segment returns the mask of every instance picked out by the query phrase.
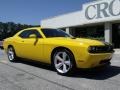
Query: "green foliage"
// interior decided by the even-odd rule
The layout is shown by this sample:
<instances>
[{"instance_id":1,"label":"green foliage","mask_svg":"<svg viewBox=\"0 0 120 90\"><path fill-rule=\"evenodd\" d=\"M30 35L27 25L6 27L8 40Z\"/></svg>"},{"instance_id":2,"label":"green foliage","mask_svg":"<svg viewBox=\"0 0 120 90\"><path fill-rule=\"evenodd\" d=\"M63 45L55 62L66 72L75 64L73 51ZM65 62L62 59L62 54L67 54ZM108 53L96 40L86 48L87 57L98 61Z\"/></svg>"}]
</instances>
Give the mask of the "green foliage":
<instances>
[{"instance_id":1,"label":"green foliage","mask_svg":"<svg viewBox=\"0 0 120 90\"><path fill-rule=\"evenodd\" d=\"M88 37L89 39L93 39L101 41L105 41L105 38L103 37L95 37L97 38L93 37Z\"/></svg>"},{"instance_id":2,"label":"green foliage","mask_svg":"<svg viewBox=\"0 0 120 90\"><path fill-rule=\"evenodd\" d=\"M18 32L19 31L26 28L35 27L34 25L20 24L19 23L17 24L12 22L8 22L6 23L0 22L0 41L4 39L12 36ZM38 26L40 25L35 25Z\"/></svg>"}]
</instances>

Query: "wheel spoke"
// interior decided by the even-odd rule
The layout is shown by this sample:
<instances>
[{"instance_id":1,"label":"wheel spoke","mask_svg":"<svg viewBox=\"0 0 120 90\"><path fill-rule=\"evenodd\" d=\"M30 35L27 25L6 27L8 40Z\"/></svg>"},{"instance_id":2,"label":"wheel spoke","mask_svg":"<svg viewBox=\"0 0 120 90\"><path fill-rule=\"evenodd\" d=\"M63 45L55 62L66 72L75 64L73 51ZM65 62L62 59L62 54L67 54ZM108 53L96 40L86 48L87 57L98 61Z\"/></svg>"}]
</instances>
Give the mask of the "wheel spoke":
<instances>
[{"instance_id":1,"label":"wheel spoke","mask_svg":"<svg viewBox=\"0 0 120 90\"><path fill-rule=\"evenodd\" d=\"M65 64L69 66L70 66L70 61L65 61Z\"/></svg>"},{"instance_id":2,"label":"wheel spoke","mask_svg":"<svg viewBox=\"0 0 120 90\"><path fill-rule=\"evenodd\" d=\"M64 73L68 71L67 68L67 67L64 63L63 67L63 71Z\"/></svg>"},{"instance_id":3,"label":"wheel spoke","mask_svg":"<svg viewBox=\"0 0 120 90\"><path fill-rule=\"evenodd\" d=\"M63 61L63 59L59 56L57 54L56 59L58 59L59 61Z\"/></svg>"},{"instance_id":4,"label":"wheel spoke","mask_svg":"<svg viewBox=\"0 0 120 90\"><path fill-rule=\"evenodd\" d=\"M60 67L63 66L63 64L61 63L57 64L56 63L56 68L58 69L62 68Z\"/></svg>"},{"instance_id":5,"label":"wheel spoke","mask_svg":"<svg viewBox=\"0 0 120 90\"><path fill-rule=\"evenodd\" d=\"M63 52L63 60L66 60L67 55L66 52Z\"/></svg>"},{"instance_id":6,"label":"wheel spoke","mask_svg":"<svg viewBox=\"0 0 120 90\"><path fill-rule=\"evenodd\" d=\"M14 59L14 55L12 53L11 58Z\"/></svg>"}]
</instances>

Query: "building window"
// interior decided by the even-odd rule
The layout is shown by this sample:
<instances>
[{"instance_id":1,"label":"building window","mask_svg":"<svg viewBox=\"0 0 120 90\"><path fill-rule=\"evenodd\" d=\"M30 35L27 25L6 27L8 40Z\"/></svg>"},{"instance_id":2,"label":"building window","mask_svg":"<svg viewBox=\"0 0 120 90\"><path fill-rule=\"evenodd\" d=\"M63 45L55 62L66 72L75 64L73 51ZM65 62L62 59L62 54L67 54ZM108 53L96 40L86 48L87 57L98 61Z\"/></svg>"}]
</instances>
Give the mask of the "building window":
<instances>
[{"instance_id":1,"label":"building window","mask_svg":"<svg viewBox=\"0 0 120 90\"><path fill-rule=\"evenodd\" d=\"M77 27L75 30L75 36L77 37L86 38L90 38L104 41L104 25L97 25L95 26L91 26L81 27Z\"/></svg>"}]
</instances>

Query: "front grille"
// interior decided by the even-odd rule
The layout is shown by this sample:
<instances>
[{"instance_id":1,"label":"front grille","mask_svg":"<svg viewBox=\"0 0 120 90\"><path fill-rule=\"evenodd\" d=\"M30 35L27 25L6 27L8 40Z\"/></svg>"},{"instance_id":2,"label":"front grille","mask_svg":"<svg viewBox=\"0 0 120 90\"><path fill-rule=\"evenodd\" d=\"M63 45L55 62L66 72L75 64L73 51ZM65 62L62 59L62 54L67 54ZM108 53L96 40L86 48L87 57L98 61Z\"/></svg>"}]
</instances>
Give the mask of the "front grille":
<instances>
[{"instance_id":1,"label":"front grille","mask_svg":"<svg viewBox=\"0 0 120 90\"><path fill-rule=\"evenodd\" d=\"M112 45L106 45L104 46L92 46L89 48L89 52L92 53L113 53L114 52L113 47Z\"/></svg>"}]
</instances>

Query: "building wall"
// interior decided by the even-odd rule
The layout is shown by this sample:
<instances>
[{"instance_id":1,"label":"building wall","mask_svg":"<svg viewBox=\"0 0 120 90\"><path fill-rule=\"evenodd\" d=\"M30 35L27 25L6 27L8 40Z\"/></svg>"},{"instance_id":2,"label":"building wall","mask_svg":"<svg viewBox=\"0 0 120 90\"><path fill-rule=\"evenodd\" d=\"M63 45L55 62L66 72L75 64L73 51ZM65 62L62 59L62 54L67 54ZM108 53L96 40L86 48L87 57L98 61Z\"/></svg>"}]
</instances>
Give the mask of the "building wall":
<instances>
[{"instance_id":1,"label":"building wall","mask_svg":"<svg viewBox=\"0 0 120 90\"><path fill-rule=\"evenodd\" d=\"M57 28L71 27L75 26L79 26L83 25L82 26L87 24L91 24L105 22L109 22L113 21L120 20L120 0L99 0L101 1L96 1L84 4L82 10L80 11L75 12L62 15L51 18L45 19L41 21L41 25L42 27Z\"/></svg>"},{"instance_id":2,"label":"building wall","mask_svg":"<svg viewBox=\"0 0 120 90\"><path fill-rule=\"evenodd\" d=\"M59 16L49 19L43 20L41 22L41 26L44 27L57 28L69 27L73 26L80 25L80 22L82 22L84 18L83 19L83 14L82 13L84 12L78 11L77 12L73 12L73 13L66 14Z\"/></svg>"}]
</instances>

